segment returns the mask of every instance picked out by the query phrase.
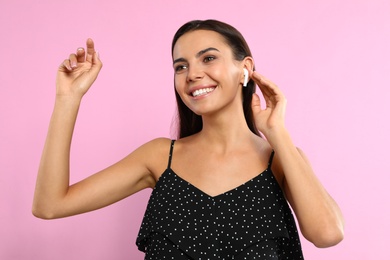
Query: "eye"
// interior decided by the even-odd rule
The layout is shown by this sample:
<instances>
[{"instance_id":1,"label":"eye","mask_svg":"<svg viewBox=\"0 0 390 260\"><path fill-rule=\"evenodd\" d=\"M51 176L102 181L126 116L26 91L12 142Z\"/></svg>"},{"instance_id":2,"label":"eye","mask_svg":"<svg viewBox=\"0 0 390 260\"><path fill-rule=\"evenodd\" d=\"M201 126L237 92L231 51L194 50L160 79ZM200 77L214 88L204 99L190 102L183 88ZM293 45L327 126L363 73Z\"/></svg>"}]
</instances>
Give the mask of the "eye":
<instances>
[{"instance_id":1,"label":"eye","mask_svg":"<svg viewBox=\"0 0 390 260\"><path fill-rule=\"evenodd\" d=\"M174 67L174 71L177 72L181 72L183 70L187 69L187 65L178 65Z\"/></svg>"},{"instance_id":2,"label":"eye","mask_svg":"<svg viewBox=\"0 0 390 260\"><path fill-rule=\"evenodd\" d=\"M216 57L214 56L207 56L204 58L204 62L207 62L205 63L212 61L216 59Z\"/></svg>"}]
</instances>

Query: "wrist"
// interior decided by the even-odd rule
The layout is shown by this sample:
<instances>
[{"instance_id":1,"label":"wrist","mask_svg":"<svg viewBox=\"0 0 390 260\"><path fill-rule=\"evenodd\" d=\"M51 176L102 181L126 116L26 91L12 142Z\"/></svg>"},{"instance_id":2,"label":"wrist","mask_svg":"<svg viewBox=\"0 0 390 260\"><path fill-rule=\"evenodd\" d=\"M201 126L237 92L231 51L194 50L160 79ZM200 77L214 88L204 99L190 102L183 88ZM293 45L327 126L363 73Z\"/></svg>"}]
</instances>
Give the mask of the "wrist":
<instances>
[{"instance_id":1,"label":"wrist","mask_svg":"<svg viewBox=\"0 0 390 260\"><path fill-rule=\"evenodd\" d=\"M57 95L55 100L54 109L54 113L63 117L63 116L68 117L68 116L73 117L78 114L78 111L80 107L81 102L81 98L79 98L71 96L65 96Z\"/></svg>"},{"instance_id":2,"label":"wrist","mask_svg":"<svg viewBox=\"0 0 390 260\"><path fill-rule=\"evenodd\" d=\"M69 106L79 106L81 102L82 98L82 96L70 95L63 95L57 94L55 99L55 103L56 105L59 104Z\"/></svg>"},{"instance_id":3,"label":"wrist","mask_svg":"<svg viewBox=\"0 0 390 260\"><path fill-rule=\"evenodd\" d=\"M284 147L289 144L293 144L292 140L288 131L284 126L279 126L281 127L274 128L270 130L265 133L264 134L267 140L273 148L273 149L277 149L282 146L284 146Z\"/></svg>"},{"instance_id":4,"label":"wrist","mask_svg":"<svg viewBox=\"0 0 390 260\"><path fill-rule=\"evenodd\" d=\"M288 132L285 126L283 125L279 125L277 126L271 127L265 130L261 131L265 136L268 140L269 139L277 138L286 134L288 134Z\"/></svg>"}]
</instances>

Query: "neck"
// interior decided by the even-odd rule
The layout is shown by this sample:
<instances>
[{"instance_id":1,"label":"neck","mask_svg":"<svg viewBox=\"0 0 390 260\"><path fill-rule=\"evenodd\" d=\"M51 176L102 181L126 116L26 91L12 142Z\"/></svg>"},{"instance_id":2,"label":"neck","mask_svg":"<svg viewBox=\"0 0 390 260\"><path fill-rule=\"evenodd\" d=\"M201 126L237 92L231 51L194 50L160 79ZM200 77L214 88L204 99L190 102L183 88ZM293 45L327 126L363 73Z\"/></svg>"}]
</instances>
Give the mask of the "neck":
<instances>
[{"instance_id":1,"label":"neck","mask_svg":"<svg viewBox=\"0 0 390 260\"><path fill-rule=\"evenodd\" d=\"M203 127L201 131L198 135L201 141L206 142L209 147L213 147L221 151L227 151L231 149L235 149L237 146L241 146L246 141L249 139L252 140L255 136L250 130L247 124L242 109L238 111L232 111L224 113L218 113L215 115L206 115L202 116L203 123Z\"/></svg>"}]
</instances>

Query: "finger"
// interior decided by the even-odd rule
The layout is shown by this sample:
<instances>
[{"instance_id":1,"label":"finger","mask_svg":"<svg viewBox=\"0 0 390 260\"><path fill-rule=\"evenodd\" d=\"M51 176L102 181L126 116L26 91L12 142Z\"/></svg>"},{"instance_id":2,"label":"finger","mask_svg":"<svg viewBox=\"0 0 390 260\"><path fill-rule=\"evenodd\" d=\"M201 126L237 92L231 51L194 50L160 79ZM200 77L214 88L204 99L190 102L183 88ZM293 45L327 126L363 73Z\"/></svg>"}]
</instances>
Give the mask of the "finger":
<instances>
[{"instance_id":1,"label":"finger","mask_svg":"<svg viewBox=\"0 0 390 260\"><path fill-rule=\"evenodd\" d=\"M263 82L262 75L256 72L251 73L251 77L258 86L266 102L266 106L269 107L271 103L272 92L268 89L265 82Z\"/></svg>"},{"instance_id":2,"label":"finger","mask_svg":"<svg viewBox=\"0 0 390 260\"><path fill-rule=\"evenodd\" d=\"M258 74L253 76L258 78L259 83L258 85L263 95L266 102L266 107L268 107L272 108L276 107L278 103L282 104L286 104L286 100L283 94L280 90L277 85L265 77L257 73Z\"/></svg>"},{"instance_id":3,"label":"finger","mask_svg":"<svg viewBox=\"0 0 390 260\"><path fill-rule=\"evenodd\" d=\"M255 93L254 93L252 97L252 111L255 113L260 111L261 109L261 101L259 96Z\"/></svg>"},{"instance_id":4,"label":"finger","mask_svg":"<svg viewBox=\"0 0 390 260\"><path fill-rule=\"evenodd\" d=\"M275 95L282 94L280 90L276 84L264 76L256 72L255 75L259 80L260 81L259 88L260 86L260 85L265 87L264 90L270 95Z\"/></svg>"},{"instance_id":5,"label":"finger","mask_svg":"<svg viewBox=\"0 0 390 260\"><path fill-rule=\"evenodd\" d=\"M267 105L267 107L273 105L271 104L276 105L276 103L285 99L283 94L277 86L277 85L268 79L264 76L263 76L258 73L256 73L255 75L254 73L254 78L257 78L258 84L259 87L266 101Z\"/></svg>"},{"instance_id":6,"label":"finger","mask_svg":"<svg viewBox=\"0 0 390 260\"><path fill-rule=\"evenodd\" d=\"M92 65L91 69L92 71L96 71L97 72L96 75L99 72L102 67L102 63L99 56L98 52L95 52L93 55Z\"/></svg>"},{"instance_id":7,"label":"finger","mask_svg":"<svg viewBox=\"0 0 390 260\"><path fill-rule=\"evenodd\" d=\"M85 52L84 48L78 48L76 54L78 63L79 62L84 62L85 60Z\"/></svg>"},{"instance_id":8,"label":"finger","mask_svg":"<svg viewBox=\"0 0 390 260\"><path fill-rule=\"evenodd\" d=\"M253 72L251 76L252 78L258 86L263 94L263 95L270 96L273 94L267 89L267 82L263 81L266 79L262 75L257 72Z\"/></svg>"},{"instance_id":9,"label":"finger","mask_svg":"<svg viewBox=\"0 0 390 260\"><path fill-rule=\"evenodd\" d=\"M88 38L87 41L87 50L86 61L91 62L92 64L94 54L95 52L94 43L92 39L90 38Z\"/></svg>"},{"instance_id":10,"label":"finger","mask_svg":"<svg viewBox=\"0 0 390 260\"><path fill-rule=\"evenodd\" d=\"M77 58L76 54L70 54L69 58L70 66L72 69L76 68L77 66Z\"/></svg>"},{"instance_id":11,"label":"finger","mask_svg":"<svg viewBox=\"0 0 390 260\"><path fill-rule=\"evenodd\" d=\"M71 71L72 71L72 69L70 65L70 61L69 59L65 59L61 64L59 67L60 70Z\"/></svg>"}]
</instances>

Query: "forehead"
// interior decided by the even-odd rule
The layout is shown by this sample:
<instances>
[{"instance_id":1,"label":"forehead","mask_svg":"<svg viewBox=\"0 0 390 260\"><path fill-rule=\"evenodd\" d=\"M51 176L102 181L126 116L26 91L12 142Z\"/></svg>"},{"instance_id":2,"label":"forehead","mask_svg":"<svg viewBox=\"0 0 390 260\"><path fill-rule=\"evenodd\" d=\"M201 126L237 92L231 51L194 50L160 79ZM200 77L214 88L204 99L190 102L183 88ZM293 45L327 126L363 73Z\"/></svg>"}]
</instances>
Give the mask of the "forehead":
<instances>
[{"instance_id":1,"label":"forehead","mask_svg":"<svg viewBox=\"0 0 390 260\"><path fill-rule=\"evenodd\" d=\"M198 53L198 52L207 48L212 47L216 48L222 52L227 51L231 51L223 36L216 32L207 30L196 30L194 31L188 32L179 38L176 43L173 50L173 58L175 59L181 57Z\"/></svg>"}]
</instances>

